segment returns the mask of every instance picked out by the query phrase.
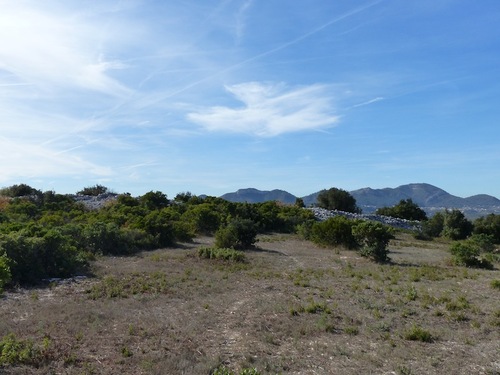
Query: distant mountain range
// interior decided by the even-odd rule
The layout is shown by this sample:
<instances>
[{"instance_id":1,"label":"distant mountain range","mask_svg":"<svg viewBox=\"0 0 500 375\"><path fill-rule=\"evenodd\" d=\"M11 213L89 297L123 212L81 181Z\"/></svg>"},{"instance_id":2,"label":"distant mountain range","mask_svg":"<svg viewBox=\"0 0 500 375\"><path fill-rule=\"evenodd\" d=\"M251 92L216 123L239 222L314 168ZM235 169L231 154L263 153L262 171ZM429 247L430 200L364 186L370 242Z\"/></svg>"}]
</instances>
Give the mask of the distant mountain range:
<instances>
[{"instance_id":1,"label":"distant mountain range","mask_svg":"<svg viewBox=\"0 0 500 375\"><path fill-rule=\"evenodd\" d=\"M446 209L460 209L468 218L472 219L492 213L500 214L500 200L490 195L482 194L464 198L455 196L435 186L424 183L414 183L392 188L377 189L365 188L349 192L355 198L358 206L366 213L372 213L378 208L395 205L402 199L411 199L430 215L438 211ZM234 202L258 203L268 201L278 201L289 204L294 204L297 197L283 190L262 191L254 188L247 188L222 195L221 198ZM319 191L303 197L301 197L307 206L315 205Z\"/></svg>"}]
</instances>

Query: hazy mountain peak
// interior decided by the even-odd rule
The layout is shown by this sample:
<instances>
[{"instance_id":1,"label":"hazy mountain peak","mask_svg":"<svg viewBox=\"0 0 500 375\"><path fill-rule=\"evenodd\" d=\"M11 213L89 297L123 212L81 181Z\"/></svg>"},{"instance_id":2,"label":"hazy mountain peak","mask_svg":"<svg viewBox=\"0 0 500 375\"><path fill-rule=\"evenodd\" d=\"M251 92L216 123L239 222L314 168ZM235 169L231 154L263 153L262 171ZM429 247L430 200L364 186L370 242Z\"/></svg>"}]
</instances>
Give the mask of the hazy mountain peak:
<instances>
[{"instance_id":1,"label":"hazy mountain peak","mask_svg":"<svg viewBox=\"0 0 500 375\"><path fill-rule=\"evenodd\" d=\"M411 199L429 214L446 209L460 208L470 219L492 213L500 214L500 200L490 195L480 194L465 198L458 197L450 194L444 190L428 183L411 183L393 188L376 189L367 187L356 190L350 192L356 200L358 206L366 213L370 213L381 207L392 206L396 204L401 200ZM241 202L256 203L268 201L278 201L289 204L293 204L297 197L283 190L276 189L269 191L263 191L253 188L244 188L231 193L224 194L221 198L235 202ZM315 204L319 191L301 198L307 206Z\"/></svg>"}]
</instances>

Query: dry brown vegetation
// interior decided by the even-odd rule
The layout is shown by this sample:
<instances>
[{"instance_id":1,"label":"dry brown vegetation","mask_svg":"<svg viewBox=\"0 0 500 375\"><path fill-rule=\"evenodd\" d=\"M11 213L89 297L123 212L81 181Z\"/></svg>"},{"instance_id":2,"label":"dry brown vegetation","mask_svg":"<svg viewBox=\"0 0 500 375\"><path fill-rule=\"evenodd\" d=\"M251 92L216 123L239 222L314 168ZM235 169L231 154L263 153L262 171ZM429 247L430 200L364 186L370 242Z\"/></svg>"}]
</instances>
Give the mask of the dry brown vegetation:
<instances>
[{"instance_id":1,"label":"dry brown vegetation","mask_svg":"<svg viewBox=\"0 0 500 375\"><path fill-rule=\"evenodd\" d=\"M94 263L94 277L40 288L6 291L0 302L0 338L12 333L18 342L30 342L35 349L32 360L1 367L0 372L8 374L208 374L222 364L236 372L244 368L255 368L263 374L500 374L500 290L492 286L499 278L498 263L495 270L477 270L450 266L447 242L421 242L402 232L390 244L390 264L376 264L352 251L323 249L292 235L269 235L260 237L256 249L245 251L246 262L227 262L197 257L197 248L212 244L212 238L199 238L194 242L175 249L164 249L128 257L103 257Z\"/></svg>"}]
</instances>

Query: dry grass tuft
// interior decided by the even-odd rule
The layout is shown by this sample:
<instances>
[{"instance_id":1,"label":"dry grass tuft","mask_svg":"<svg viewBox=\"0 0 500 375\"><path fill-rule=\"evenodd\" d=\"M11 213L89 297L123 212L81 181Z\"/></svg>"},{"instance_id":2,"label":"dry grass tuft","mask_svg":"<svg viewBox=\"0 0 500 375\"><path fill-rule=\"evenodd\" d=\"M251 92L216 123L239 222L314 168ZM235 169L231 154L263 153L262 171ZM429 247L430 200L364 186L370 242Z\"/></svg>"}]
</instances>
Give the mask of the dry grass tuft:
<instances>
[{"instance_id":1,"label":"dry grass tuft","mask_svg":"<svg viewBox=\"0 0 500 375\"><path fill-rule=\"evenodd\" d=\"M257 249L239 254L228 252L217 254L199 248L212 249L212 238L201 238L178 249L157 250L130 257L109 257L98 259L93 266L96 277L50 287L7 291L0 304L0 342L9 343L9 350L0 344L0 354L13 360L0 362L0 372L7 374L42 374L53 373L76 374L208 374L216 372L231 374L358 374L362 373L429 374L498 373L500 310L497 270L472 270L448 265L447 244L419 241L400 233L391 252L391 264L375 264L351 251L322 249L290 235L266 236ZM244 262L221 260L227 258L244 258Z\"/></svg>"}]
</instances>

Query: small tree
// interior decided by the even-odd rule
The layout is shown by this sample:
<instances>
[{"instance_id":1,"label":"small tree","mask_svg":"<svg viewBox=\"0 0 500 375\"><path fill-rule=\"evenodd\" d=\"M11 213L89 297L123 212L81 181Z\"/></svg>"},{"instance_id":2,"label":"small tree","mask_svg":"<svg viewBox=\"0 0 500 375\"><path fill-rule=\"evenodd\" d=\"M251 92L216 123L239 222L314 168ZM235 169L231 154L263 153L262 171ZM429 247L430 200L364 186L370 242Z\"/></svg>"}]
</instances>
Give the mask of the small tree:
<instances>
[{"instance_id":1,"label":"small tree","mask_svg":"<svg viewBox=\"0 0 500 375\"><path fill-rule=\"evenodd\" d=\"M353 234L361 248L360 249L361 255L369 257L378 262L384 262L388 260L388 255L389 251L387 247L390 240L394 238L391 228L378 222L368 221L359 221L353 228Z\"/></svg>"},{"instance_id":2,"label":"small tree","mask_svg":"<svg viewBox=\"0 0 500 375\"><path fill-rule=\"evenodd\" d=\"M305 206L304 200L301 198L296 198L295 202L295 206L300 208L304 208Z\"/></svg>"},{"instance_id":3,"label":"small tree","mask_svg":"<svg viewBox=\"0 0 500 375\"><path fill-rule=\"evenodd\" d=\"M255 243L257 232L255 223L252 220L236 218L231 221L228 225L219 229L215 235L215 246L221 248L246 248L250 247Z\"/></svg>"},{"instance_id":4,"label":"small tree","mask_svg":"<svg viewBox=\"0 0 500 375\"><path fill-rule=\"evenodd\" d=\"M77 194L91 196L96 196L107 193L109 190L108 188L102 185L96 184L95 186L87 187L78 192L77 193Z\"/></svg>"},{"instance_id":5,"label":"small tree","mask_svg":"<svg viewBox=\"0 0 500 375\"><path fill-rule=\"evenodd\" d=\"M422 223L422 229L418 236L424 239L431 239L440 236L443 230L444 226L444 215L440 212L436 212L431 218L427 220Z\"/></svg>"},{"instance_id":6,"label":"small tree","mask_svg":"<svg viewBox=\"0 0 500 375\"><path fill-rule=\"evenodd\" d=\"M427 216L425 212L416 204L410 199L405 199L407 200L402 200L396 205L392 207L386 207L380 208L376 210L376 214L381 215L389 216L402 219L418 221L426 220Z\"/></svg>"},{"instance_id":7,"label":"small tree","mask_svg":"<svg viewBox=\"0 0 500 375\"><path fill-rule=\"evenodd\" d=\"M344 190L336 188L331 188L328 190L323 190L318 194L317 201L319 207L324 208L330 210L337 210L346 212L357 213L361 213L360 208L356 205L356 201L354 197L348 192Z\"/></svg>"},{"instance_id":8,"label":"small tree","mask_svg":"<svg viewBox=\"0 0 500 375\"><path fill-rule=\"evenodd\" d=\"M157 191L156 192L150 191L139 198L139 201L149 210L158 210L166 207L169 205L169 201L164 193Z\"/></svg>"},{"instance_id":9,"label":"small tree","mask_svg":"<svg viewBox=\"0 0 500 375\"><path fill-rule=\"evenodd\" d=\"M0 189L0 196L16 197L31 196L35 196L40 197L42 194L42 192L26 184L20 184L16 185L12 185L12 186Z\"/></svg>"},{"instance_id":10,"label":"small tree","mask_svg":"<svg viewBox=\"0 0 500 375\"><path fill-rule=\"evenodd\" d=\"M460 210L456 209L450 211L446 210L444 217L444 226L442 234L447 237L453 240L459 240L467 238L471 234L473 229L473 225L470 221L466 219L464 215Z\"/></svg>"},{"instance_id":11,"label":"small tree","mask_svg":"<svg viewBox=\"0 0 500 375\"><path fill-rule=\"evenodd\" d=\"M474 223L474 234L486 234L492 236L493 242L499 244L500 244L500 215L490 214L486 216L476 219Z\"/></svg>"}]
</instances>

